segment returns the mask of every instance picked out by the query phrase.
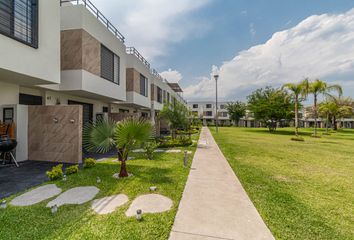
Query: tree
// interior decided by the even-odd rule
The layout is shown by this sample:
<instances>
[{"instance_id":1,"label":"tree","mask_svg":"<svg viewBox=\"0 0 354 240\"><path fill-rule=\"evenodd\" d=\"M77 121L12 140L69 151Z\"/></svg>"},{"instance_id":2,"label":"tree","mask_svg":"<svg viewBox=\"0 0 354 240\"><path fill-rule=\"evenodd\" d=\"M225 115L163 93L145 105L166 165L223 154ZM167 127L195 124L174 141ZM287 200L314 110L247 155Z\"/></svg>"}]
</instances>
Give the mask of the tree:
<instances>
[{"instance_id":1,"label":"tree","mask_svg":"<svg viewBox=\"0 0 354 240\"><path fill-rule=\"evenodd\" d=\"M329 97L328 98L330 102L331 102L333 106L332 111L332 125L334 130L338 130L337 129L336 119L353 116L353 100L349 97L343 98L345 97L340 96L336 97L337 96L331 96Z\"/></svg>"},{"instance_id":2,"label":"tree","mask_svg":"<svg viewBox=\"0 0 354 240\"><path fill-rule=\"evenodd\" d=\"M126 166L126 162L128 158L128 155L132 148L148 141L153 138L153 127L150 122L142 119L134 118L128 118L118 123L117 123L112 120L100 120L86 125L84 131L84 147L90 152L101 153L105 153L115 148L118 154L118 159L121 163L119 177L128 177L128 172Z\"/></svg>"},{"instance_id":3,"label":"tree","mask_svg":"<svg viewBox=\"0 0 354 240\"><path fill-rule=\"evenodd\" d=\"M283 89L286 89L289 93L289 95L292 99L294 103L295 124L295 134L298 138L298 130L299 126L298 121L298 115L299 109L301 106L301 102L305 100L307 95L307 91L306 91L308 83L308 80L306 79L299 83L290 83L283 85Z\"/></svg>"},{"instance_id":4,"label":"tree","mask_svg":"<svg viewBox=\"0 0 354 240\"><path fill-rule=\"evenodd\" d=\"M230 120L234 122L237 127L240 120L240 119L246 115L246 111L247 107L246 104L240 101L235 101L237 102L228 103L226 107L227 110L230 117Z\"/></svg>"},{"instance_id":5,"label":"tree","mask_svg":"<svg viewBox=\"0 0 354 240\"><path fill-rule=\"evenodd\" d=\"M294 103L289 96L287 92L281 89L276 89L269 87L264 88L266 89L259 89L255 91L247 97L248 101L248 108L254 115L255 119L263 123L268 127L270 132L276 131L277 123L283 120L289 120L293 118L294 114L292 109L294 109Z\"/></svg>"},{"instance_id":6,"label":"tree","mask_svg":"<svg viewBox=\"0 0 354 240\"><path fill-rule=\"evenodd\" d=\"M314 132L313 136L316 137L317 135L317 124L318 112L318 108L317 104L319 95L323 95L325 97L334 97L331 94L332 91L336 91L340 97L342 94L342 90L341 86L337 85L329 85L325 82L321 80L317 79L316 80L307 84L306 88L306 92L309 93L313 94L314 98L314 107L313 105L314 111L314 118L315 122L314 127Z\"/></svg>"},{"instance_id":7,"label":"tree","mask_svg":"<svg viewBox=\"0 0 354 240\"><path fill-rule=\"evenodd\" d=\"M319 106L318 111L320 116L325 118L326 120L326 133L328 133L329 125L331 116L333 116L333 114L336 110L337 107L335 103L334 102L326 101L327 102L320 103Z\"/></svg>"},{"instance_id":8,"label":"tree","mask_svg":"<svg viewBox=\"0 0 354 240\"><path fill-rule=\"evenodd\" d=\"M175 101L172 103L165 103L163 108L160 113L159 116L165 118L168 123L171 130L171 135L173 140L174 139L176 138L176 130L180 128L185 129L189 128L188 127L189 122L190 124L189 117L190 113L186 106L181 103Z\"/></svg>"}]
</instances>

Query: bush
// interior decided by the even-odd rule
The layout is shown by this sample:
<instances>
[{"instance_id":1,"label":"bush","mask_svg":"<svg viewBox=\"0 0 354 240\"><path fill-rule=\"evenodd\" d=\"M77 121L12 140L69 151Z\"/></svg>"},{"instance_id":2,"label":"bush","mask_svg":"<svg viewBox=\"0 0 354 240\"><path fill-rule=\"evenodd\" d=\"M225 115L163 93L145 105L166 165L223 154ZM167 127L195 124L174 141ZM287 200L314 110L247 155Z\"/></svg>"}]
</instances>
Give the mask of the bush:
<instances>
[{"instance_id":1,"label":"bush","mask_svg":"<svg viewBox=\"0 0 354 240\"><path fill-rule=\"evenodd\" d=\"M192 140L187 137L181 137L174 140L169 140L161 141L159 145L160 148L165 148L180 147L191 146L193 144Z\"/></svg>"},{"instance_id":2,"label":"bush","mask_svg":"<svg viewBox=\"0 0 354 240\"><path fill-rule=\"evenodd\" d=\"M53 167L51 171L47 171L46 174L51 181L57 180L62 178L63 176L63 169L62 171L63 164L59 164L59 165Z\"/></svg>"},{"instance_id":3,"label":"bush","mask_svg":"<svg viewBox=\"0 0 354 240\"><path fill-rule=\"evenodd\" d=\"M78 173L79 169L78 165L72 165L74 166L67 167L65 173L66 171L66 175L70 175L73 174Z\"/></svg>"},{"instance_id":4,"label":"bush","mask_svg":"<svg viewBox=\"0 0 354 240\"><path fill-rule=\"evenodd\" d=\"M95 166L96 164L96 160L92 158L86 158L84 161L84 168L91 168Z\"/></svg>"},{"instance_id":5,"label":"bush","mask_svg":"<svg viewBox=\"0 0 354 240\"><path fill-rule=\"evenodd\" d=\"M147 159L152 160L153 158L154 152L156 149L158 145L156 142L148 142L144 144L145 155Z\"/></svg>"},{"instance_id":6,"label":"bush","mask_svg":"<svg viewBox=\"0 0 354 240\"><path fill-rule=\"evenodd\" d=\"M303 138L299 136L300 137L292 137L291 140L294 141L299 141L303 142L304 140L304 138Z\"/></svg>"}]
</instances>

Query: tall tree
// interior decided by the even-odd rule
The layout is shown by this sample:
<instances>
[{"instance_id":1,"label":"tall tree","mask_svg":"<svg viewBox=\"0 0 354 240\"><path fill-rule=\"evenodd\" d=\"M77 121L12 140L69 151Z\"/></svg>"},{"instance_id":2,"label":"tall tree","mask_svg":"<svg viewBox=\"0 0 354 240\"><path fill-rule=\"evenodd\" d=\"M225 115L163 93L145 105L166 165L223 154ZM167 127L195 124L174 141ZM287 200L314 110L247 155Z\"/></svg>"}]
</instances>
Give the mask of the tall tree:
<instances>
[{"instance_id":1,"label":"tall tree","mask_svg":"<svg viewBox=\"0 0 354 240\"><path fill-rule=\"evenodd\" d=\"M289 96L293 99L294 103L295 124L295 134L298 138L298 127L299 129L298 116L299 109L301 106L301 102L306 99L307 95L307 91L306 91L308 83L308 80L306 79L299 83L290 83L283 85L283 89L285 89L289 92Z\"/></svg>"},{"instance_id":2,"label":"tall tree","mask_svg":"<svg viewBox=\"0 0 354 240\"><path fill-rule=\"evenodd\" d=\"M171 130L171 135L174 140L176 137L176 130L179 128L186 129L188 126L189 122L190 112L185 105L176 101L172 102L174 103L165 103L163 108L159 114L159 117L165 118L168 123Z\"/></svg>"},{"instance_id":3,"label":"tall tree","mask_svg":"<svg viewBox=\"0 0 354 240\"><path fill-rule=\"evenodd\" d=\"M248 101L248 108L254 115L255 119L263 123L268 127L270 132L276 131L277 123L283 120L288 120L293 119L294 115L293 111L294 107L294 102L285 90L280 89L276 89L269 87L264 88L266 89L259 89L255 91L247 97Z\"/></svg>"},{"instance_id":4,"label":"tall tree","mask_svg":"<svg viewBox=\"0 0 354 240\"><path fill-rule=\"evenodd\" d=\"M353 116L353 108L354 104L353 100L349 97L344 97L340 96L336 97L336 96L327 97L333 106L332 109L332 125L334 130L337 130L337 127L336 120L340 118L351 117Z\"/></svg>"},{"instance_id":5,"label":"tall tree","mask_svg":"<svg viewBox=\"0 0 354 240\"><path fill-rule=\"evenodd\" d=\"M314 118L315 122L314 127L314 132L313 136L316 137L317 135L317 130L318 110L318 105L317 107L318 101L318 97L321 95L325 97L333 97L332 92L336 91L340 97L342 94L342 89L340 85L329 85L325 82L321 80L317 79L314 81L309 83L306 87L306 91L309 93L313 94L314 98L314 107L313 105L314 111Z\"/></svg>"},{"instance_id":6,"label":"tall tree","mask_svg":"<svg viewBox=\"0 0 354 240\"><path fill-rule=\"evenodd\" d=\"M226 108L230 117L230 120L234 122L237 127L241 118L245 116L246 114L247 105L244 103L240 101L235 101L237 102L232 102L227 104Z\"/></svg>"},{"instance_id":7,"label":"tall tree","mask_svg":"<svg viewBox=\"0 0 354 240\"><path fill-rule=\"evenodd\" d=\"M336 110L337 107L335 103L330 101L327 101L320 103L318 108L319 116L320 116L326 119L326 133L328 133L329 125L331 116L333 116L333 114Z\"/></svg>"}]
</instances>

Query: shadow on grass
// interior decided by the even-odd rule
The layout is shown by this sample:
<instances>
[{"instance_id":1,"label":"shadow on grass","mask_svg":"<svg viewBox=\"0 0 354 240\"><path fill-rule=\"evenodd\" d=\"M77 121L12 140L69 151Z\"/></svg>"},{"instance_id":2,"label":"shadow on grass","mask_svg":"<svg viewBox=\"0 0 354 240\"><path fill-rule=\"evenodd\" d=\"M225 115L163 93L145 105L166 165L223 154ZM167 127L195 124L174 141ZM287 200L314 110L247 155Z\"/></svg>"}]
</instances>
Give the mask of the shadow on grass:
<instances>
[{"instance_id":1,"label":"shadow on grass","mask_svg":"<svg viewBox=\"0 0 354 240\"><path fill-rule=\"evenodd\" d=\"M275 132L271 132L267 129L261 128L254 128L252 129L248 128L244 128L243 131L253 133L258 133L275 135L292 136L296 135L295 134L294 130L287 129L281 128L277 129ZM312 132L307 131L303 131L299 130L299 135L302 136L311 136Z\"/></svg>"}]
</instances>

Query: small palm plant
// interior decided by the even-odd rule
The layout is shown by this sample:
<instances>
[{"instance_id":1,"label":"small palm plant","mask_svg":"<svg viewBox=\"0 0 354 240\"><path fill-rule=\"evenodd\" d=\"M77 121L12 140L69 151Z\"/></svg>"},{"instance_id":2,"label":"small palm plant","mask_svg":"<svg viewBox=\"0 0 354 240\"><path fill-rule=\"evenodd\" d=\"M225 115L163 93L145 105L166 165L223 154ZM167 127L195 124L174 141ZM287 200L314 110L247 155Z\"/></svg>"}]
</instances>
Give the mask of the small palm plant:
<instances>
[{"instance_id":1,"label":"small palm plant","mask_svg":"<svg viewBox=\"0 0 354 240\"><path fill-rule=\"evenodd\" d=\"M129 152L135 147L149 140L153 137L153 127L151 123L143 119L129 118L117 123L112 120L103 120L94 122L87 125L84 130L84 146L87 151L98 153L106 153L113 149L117 149L118 159L121 163L121 169L120 167L119 177L128 177L128 172L126 166L126 161L127 161Z\"/></svg>"}]
</instances>

